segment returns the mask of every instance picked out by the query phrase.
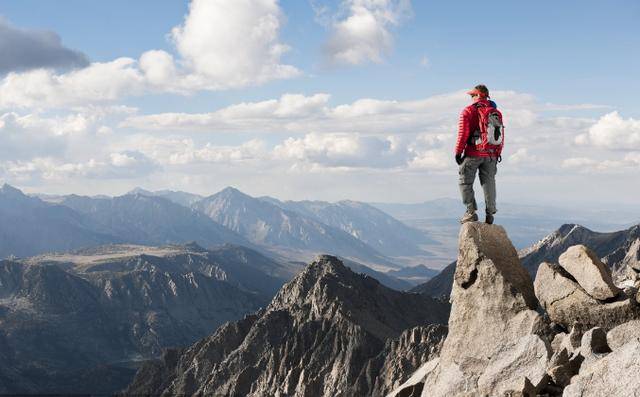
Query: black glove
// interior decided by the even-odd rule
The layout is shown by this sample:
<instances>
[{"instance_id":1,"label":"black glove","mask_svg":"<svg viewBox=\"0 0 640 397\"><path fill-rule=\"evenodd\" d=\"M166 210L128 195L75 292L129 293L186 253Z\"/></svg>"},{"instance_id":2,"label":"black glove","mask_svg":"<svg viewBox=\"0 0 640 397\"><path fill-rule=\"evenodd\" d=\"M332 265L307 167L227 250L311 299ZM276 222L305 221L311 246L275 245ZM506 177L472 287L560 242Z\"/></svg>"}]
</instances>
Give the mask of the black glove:
<instances>
[{"instance_id":1,"label":"black glove","mask_svg":"<svg viewBox=\"0 0 640 397\"><path fill-rule=\"evenodd\" d=\"M455 160L458 165L461 165L464 159L463 155L461 154L456 154L455 156Z\"/></svg>"}]
</instances>

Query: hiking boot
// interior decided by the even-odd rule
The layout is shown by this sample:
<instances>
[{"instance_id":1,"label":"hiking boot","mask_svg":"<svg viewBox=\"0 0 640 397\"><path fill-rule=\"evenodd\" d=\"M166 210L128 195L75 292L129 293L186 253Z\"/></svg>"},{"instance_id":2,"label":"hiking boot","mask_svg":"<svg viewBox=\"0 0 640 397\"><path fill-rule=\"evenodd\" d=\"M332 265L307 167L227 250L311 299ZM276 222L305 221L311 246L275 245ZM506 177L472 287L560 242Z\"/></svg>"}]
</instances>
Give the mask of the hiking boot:
<instances>
[{"instance_id":1,"label":"hiking boot","mask_svg":"<svg viewBox=\"0 0 640 397\"><path fill-rule=\"evenodd\" d=\"M478 221L478 217L476 213L475 212L473 213L466 212L460 220L460 223L463 224L469 222L474 222Z\"/></svg>"},{"instance_id":2,"label":"hiking boot","mask_svg":"<svg viewBox=\"0 0 640 397\"><path fill-rule=\"evenodd\" d=\"M486 213L485 223L489 224L493 224L494 222L494 218L493 214Z\"/></svg>"}]
</instances>

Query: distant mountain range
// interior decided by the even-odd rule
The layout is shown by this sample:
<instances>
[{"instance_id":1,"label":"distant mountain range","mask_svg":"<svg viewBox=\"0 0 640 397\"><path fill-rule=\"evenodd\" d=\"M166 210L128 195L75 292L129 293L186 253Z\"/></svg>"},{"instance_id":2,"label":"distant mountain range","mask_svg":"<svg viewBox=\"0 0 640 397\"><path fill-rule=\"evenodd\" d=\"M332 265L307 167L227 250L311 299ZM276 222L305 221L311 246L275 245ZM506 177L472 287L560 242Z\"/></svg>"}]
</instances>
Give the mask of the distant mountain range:
<instances>
[{"instance_id":1,"label":"distant mountain range","mask_svg":"<svg viewBox=\"0 0 640 397\"><path fill-rule=\"evenodd\" d=\"M397 256L426 255L429 253L420 246L433 243L422 231L408 226L382 211L366 203L348 200L332 203L321 201L282 201L268 197L261 197L260 199L270 202L284 209L296 212L343 231L364 242L385 255L392 257Z\"/></svg>"},{"instance_id":2,"label":"distant mountain range","mask_svg":"<svg viewBox=\"0 0 640 397\"><path fill-rule=\"evenodd\" d=\"M153 247L126 245L113 245L65 254L50 254L19 261L0 261L0 386L0 393L75 393L112 393L126 385L132 377L137 362L158 356L164 347L185 346L206 335L225 322L235 320L266 305L290 275L290 270L257 252L242 247L228 246L209 251L193 244L184 246Z\"/></svg>"},{"instance_id":3,"label":"distant mountain range","mask_svg":"<svg viewBox=\"0 0 640 397\"><path fill-rule=\"evenodd\" d=\"M424 232L408 226L368 204L351 201L332 203L318 201L284 202L268 197L254 198L230 187L211 196L205 197L185 192L164 190L154 192L137 188L122 196L113 197L97 196L91 197L74 195L62 196L40 195L34 198L23 195L16 189L6 186L7 190L18 192L23 199L29 198L46 212L62 207L87 230L82 239L67 236L64 228L54 227L66 244L41 239L41 246L15 250L9 241L0 254L7 255L27 256L56 250L63 251L112 242L155 245L193 241L206 247L228 243L246 246L294 261L307 261L321 253L333 254L380 270L397 269L408 264L415 265L423 258L433 256L423 247L434 243ZM8 208L18 224L20 215ZM0 206L7 196L0 194ZM410 279L410 283L416 284L416 279ZM27 239L17 238L21 242Z\"/></svg>"},{"instance_id":4,"label":"distant mountain range","mask_svg":"<svg viewBox=\"0 0 640 397\"><path fill-rule=\"evenodd\" d=\"M152 197L160 197L168 199L168 200L186 207L190 207L198 201L202 200L204 196L199 195L182 191L163 190L153 191L149 191L139 187L134 189L126 194L139 194Z\"/></svg>"},{"instance_id":5,"label":"distant mountain range","mask_svg":"<svg viewBox=\"0 0 640 397\"><path fill-rule=\"evenodd\" d=\"M56 251L66 251L79 248L117 242L123 242L124 240L112 234L107 230L96 226L94 222L87 216L63 205L46 203L39 199L25 195L19 190L5 184L0 189L0 257L6 257L12 255L23 257L45 252Z\"/></svg>"},{"instance_id":6,"label":"distant mountain range","mask_svg":"<svg viewBox=\"0 0 640 397\"><path fill-rule=\"evenodd\" d=\"M304 242L304 234L314 235L314 230L323 230L318 224L329 226L329 230L335 233L334 229L338 229L365 243L384 256L395 257L431 254L421 246L435 243L423 231L410 227L375 207L362 202L345 200L333 203L322 201L283 201L267 196L254 198L232 187L228 187L211 196L207 197L184 192L166 190L153 192L139 188L132 190L129 194L133 193L166 198L174 202L212 215L212 219L218 221L222 219L246 237L255 242L260 242L271 239L284 246L293 244L303 248L321 246L325 241L312 242L310 237ZM228 212L234 210L244 205L243 219L249 214L254 217L253 222L245 220L242 225L229 219ZM295 219L313 230L308 230L302 225L298 225L300 235L296 236L295 225L288 230L289 225L281 225L292 217L293 212ZM275 205L271 206L258 203L260 201ZM264 235L258 230L262 227Z\"/></svg>"},{"instance_id":7,"label":"distant mountain range","mask_svg":"<svg viewBox=\"0 0 640 397\"><path fill-rule=\"evenodd\" d=\"M350 206L350 210L343 204L313 206L299 203L282 203L272 199L257 199L230 187L193 204L193 208L258 245L278 250L294 256L311 257L319 253L327 253L374 265L398 268L399 266L388 257L366 242L369 238L360 239L356 235L362 235L366 229L378 240L383 236L401 228L409 234L409 239L417 240L421 232L409 228L385 214L366 205ZM414 252L420 252L418 246L409 242L392 248L399 238L395 237L390 241L388 252L402 250L409 246ZM374 233L372 224L377 221L381 221ZM374 214L374 219L368 219L369 212Z\"/></svg>"},{"instance_id":8,"label":"distant mountain range","mask_svg":"<svg viewBox=\"0 0 640 397\"><path fill-rule=\"evenodd\" d=\"M194 241L207 247L228 243L247 246L253 246L249 241L220 224L213 221L203 214L170 201L168 199L136 193L110 198L95 198L73 195L67 196L60 204L68 207L84 215L94 222L96 228L107 231L119 239L128 243L154 245Z\"/></svg>"}]
</instances>

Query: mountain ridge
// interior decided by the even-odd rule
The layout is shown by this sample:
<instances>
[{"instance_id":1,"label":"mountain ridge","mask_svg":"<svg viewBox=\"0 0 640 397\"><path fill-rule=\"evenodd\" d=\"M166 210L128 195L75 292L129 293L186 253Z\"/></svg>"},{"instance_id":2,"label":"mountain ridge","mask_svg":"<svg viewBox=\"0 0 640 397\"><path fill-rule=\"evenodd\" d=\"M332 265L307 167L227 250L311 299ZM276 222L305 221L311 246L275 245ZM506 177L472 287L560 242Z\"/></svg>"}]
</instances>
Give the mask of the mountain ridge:
<instances>
[{"instance_id":1,"label":"mountain ridge","mask_svg":"<svg viewBox=\"0 0 640 397\"><path fill-rule=\"evenodd\" d=\"M295 251L311 253L327 252L356 260L392 267L398 267L391 260L360 240L345 232L295 212L284 209L272 203L254 198L232 187L228 187L213 195L209 196L194 204L193 208L207 215L213 220L243 236L255 244L290 251Z\"/></svg>"},{"instance_id":2,"label":"mountain ridge","mask_svg":"<svg viewBox=\"0 0 640 397\"><path fill-rule=\"evenodd\" d=\"M8 389L0 381L0 393L93 393L110 394L130 383L137 361L158 356L164 347L189 345L225 322L237 319L266 305L286 279L275 277L289 269L245 247L223 246L210 251L193 244L183 246L151 247L141 253L139 247L128 245L80 250L73 254L49 254L18 261L0 261L0 358L0 377L9 376Z\"/></svg>"},{"instance_id":3,"label":"mountain ridge","mask_svg":"<svg viewBox=\"0 0 640 397\"><path fill-rule=\"evenodd\" d=\"M227 324L208 337L186 349L166 352L162 360L147 363L140 371L125 393L161 394L166 393L189 394L200 393L255 396L280 394L325 396L332 395L363 395L363 391L372 389L372 382L366 368L386 368L379 355L390 339L400 338L403 332L416 326L426 327L424 336L431 335L428 327L446 320L449 305L418 294L403 293L386 288L372 278L354 273L333 256L321 255L302 272L282 288L267 307L234 323ZM431 336L436 346L444 333L439 330L440 338Z\"/></svg>"}]
</instances>

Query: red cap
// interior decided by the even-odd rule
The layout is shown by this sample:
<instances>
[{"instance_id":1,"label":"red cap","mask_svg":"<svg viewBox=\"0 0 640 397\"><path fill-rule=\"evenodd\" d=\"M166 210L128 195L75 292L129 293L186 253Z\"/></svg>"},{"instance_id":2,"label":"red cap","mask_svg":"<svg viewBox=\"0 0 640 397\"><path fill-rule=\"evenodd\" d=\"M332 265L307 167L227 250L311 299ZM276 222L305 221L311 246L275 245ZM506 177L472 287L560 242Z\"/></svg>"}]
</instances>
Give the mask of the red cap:
<instances>
[{"instance_id":1,"label":"red cap","mask_svg":"<svg viewBox=\"0 0 640 397\"><path fill-rule=\"evenodd\" d=\"M486 94L475 88L473 88L466 93L469 95L477 95L481 97L486 97Z\"/></svg>"}]
</instances>

